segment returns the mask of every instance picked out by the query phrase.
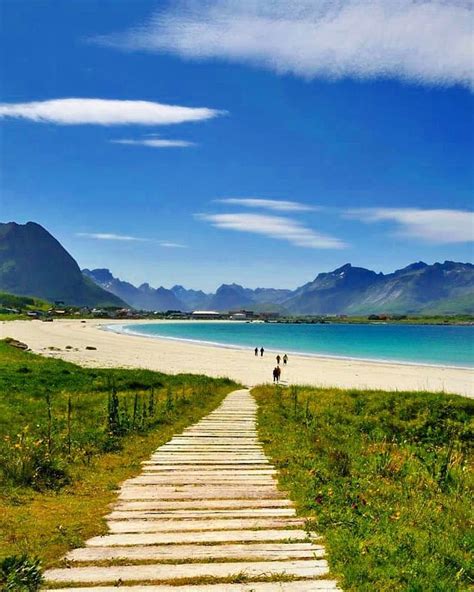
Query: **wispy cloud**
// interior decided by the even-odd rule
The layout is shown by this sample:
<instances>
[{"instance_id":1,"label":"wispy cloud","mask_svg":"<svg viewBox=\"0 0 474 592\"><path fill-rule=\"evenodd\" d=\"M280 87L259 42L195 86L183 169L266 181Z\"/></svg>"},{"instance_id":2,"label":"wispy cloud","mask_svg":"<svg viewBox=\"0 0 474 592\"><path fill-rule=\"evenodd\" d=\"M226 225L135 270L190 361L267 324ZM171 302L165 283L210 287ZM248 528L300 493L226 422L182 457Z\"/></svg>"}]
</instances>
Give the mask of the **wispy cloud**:
<instances>
[{"instance_id":1,"label":"wispy cloud","mask_svg":"<svg viewBox=\"0 0 474 592\"><path fill-rule=\"evenodd\" d=\"M214 200L217 202L235 205L239 205L244 207L266 209L277 211L310 211L318 209L317 207L307 205L302 203L291 201L275 200L256 198L225 198Z\"/></svg>"},{"instance_id":2,"label":"wispy cloud","mask_svg":"<svg viewBox=\"0 0 474 592\"><path fill-rule=\"evenodd\" d=\"M227 213L225 214L196 214L199 219L209 222L214 226L219 228L262 235L270 238L284 240L295 246L317 249L341 249L347 246L342 240L325 234L319 233L290 218L277 216L241 213Z\"/></svg>"},{"instance_id":3,"label":"wispy cloud","mask_svg":"<svg viewBox=\"0 0 474 592\"><path fill-rule=\"evenodd\" d=\"M111 143L118 144L127 145L142 146L154 148L186 147L191 147L196 145L195 143L183 140L173 140L158 138L152 139L147 138L143 139L122 139L110 140Z\"/></svg>"},{"instance_id":4,"label":"wispy cloud","mask_svg":"<svg viewBox=\"0 0 474 592\"><path fill-rule=\"evenodd\" d=\"M76 233L76 236L80 237L100 240L121 241L127 241L150 242L151 239L142 238L126 235L120 235L112 233L84 233Z\"/></svg>"},{"instance_id":5,"label":"wispy cloud","mask_svg":"<svg viewBox=\"0 0 474 592\"><path fill-rule=\"evenodd\" d=\"M397 226L397 234L411 237L428 242L441 244L470 242L474 241L474 212L461 210L439 209L395 208L365 208L347 210L344 214L348 217L357 219L367 223L373 223L385 221L395 222Z\"/></svg>"},{"instance_id":6,"label":"wispy cloud","mask_svg":"<svg viewBox=\"0 0 474 592\"><path fill-rule=\"evenodd\" d=\"M166 125L207 120L222 115L223 111L207 108L193 108L146 101L132 100L111 100L92 98L64 98L51 100L25 103L0 103L0 118L19 118L44 123L52 123L60 125L77 125L84 124L107 125Z\"/></svg>"},{"instance_id":7,"label":"wispy cloud","mask_svg":"<svg viewBox=\"0 0 474 592\"><path fill-rule=\"evenodd\" d=\"M390 77L421 83L449 85L458 83L474 89L474 71L472 64L473 5L470 0L275 0L268 2L257 0L207 0L203 3L192 0L176 0L169 8L154 14L147 22L124 33L95 38L96 42L125 49L175 53L183 57L198 59L221 59L254 64L282 73L290 73L307 78L321 77L334 78L350 77L363 78Z\"/></svg>"},{"instance_id":8,"label":"wispy cloud","mask_svg":"<svg viewBox=\"0 0 474 592\"><path fill-rule=\"evenodd\" d=\"M138 237L127 235L122 235L111 233L76 233L76 236L86 238L98 240L113 241L117 241L148 242L155 243L164 248L186 248L186 245L174 242L165 241L153 239Z\"/></svg>"},{"instance_id":9,"label":"wispy cloud","mask_svg":"<svg viewBox=\"0 0 474 592\"><path fill-rule=\"evenodd\" d=\"M164 248L186 248L186 245L185 245L178 243L162 241L159 241L159 245Z\"/></svg>"}]
</instances>

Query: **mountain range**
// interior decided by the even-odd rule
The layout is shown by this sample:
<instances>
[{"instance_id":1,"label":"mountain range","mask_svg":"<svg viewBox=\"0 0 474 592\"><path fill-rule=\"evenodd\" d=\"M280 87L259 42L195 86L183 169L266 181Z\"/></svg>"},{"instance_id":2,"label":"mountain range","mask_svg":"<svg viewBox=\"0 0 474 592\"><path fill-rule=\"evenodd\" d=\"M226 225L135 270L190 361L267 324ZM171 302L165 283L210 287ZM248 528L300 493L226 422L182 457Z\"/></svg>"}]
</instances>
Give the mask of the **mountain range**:
<instances>
[{"instance_id":1,"label":"mountain range","mask_svg":"<svg viewBox=\"0 0 474 592\"><path fill-rule=\"evenodd\" d=\"M237 284L223 284L213 293L187 289L180 284L168 289L163 287L153 288L147 282L137 287L116 277L106 268L81 271L76 261L47 230L32 221L22 225L11 222L0 226L0 290L22 296L34 296L52 301L62 300L66 304L82 306L130 306L138 309L159 311L208 309L220 311L247 309L259 312L272 311L289 314L307 315L393 313L432 314L474 314L474 264L447 261L430 265L419 261L388 275L347 264L331 272L321 273L312 281L294 290L266 288L249 289Z\"/></svg>"},{"instance_id":2,"label":"mountain range","mask_svg":"<svg viewBox=\"0 0 474 592\"><path fill-rule=\"evenodd\" d=\"M154 289L147 284L143 284L137 288L114 277L108 269L82 270L86 275L103 287L135 307L150 310L182 310L209 309L219 311L246 309L257 311L276 311L289 314L307 315L393 313L445 314L474 313L474 264L445 261L431 265L421 262L415 263L389 274L380 273L347 264L331 272L321 273L312 281L294 290L258 288L254 290L235 284L223 284L213 293L185 289L181 284L169 289L162 288Z\"/></svg>"}]
</instances>

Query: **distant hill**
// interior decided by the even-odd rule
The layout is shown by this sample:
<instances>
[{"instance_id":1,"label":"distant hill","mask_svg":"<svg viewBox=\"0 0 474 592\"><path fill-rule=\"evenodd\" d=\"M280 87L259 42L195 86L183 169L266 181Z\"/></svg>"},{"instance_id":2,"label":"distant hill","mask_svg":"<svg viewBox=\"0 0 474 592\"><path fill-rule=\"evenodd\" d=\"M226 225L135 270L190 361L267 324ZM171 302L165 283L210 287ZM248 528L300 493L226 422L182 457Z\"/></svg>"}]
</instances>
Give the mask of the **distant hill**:
<instances>
[{"instance_id":1,"label":"distant hill","mask_svg":"<svg viewBox=\"0 0 474 592\"><path fill-rule=\"evenodd\" d=\"M292 294L292 290L283 290L268 288L264 288L250 289L234 283L235 284L223 284L219 287L214 295L210 295L210 308L219 311L223 311L245 309L260 312L266 311L285 312L282 302Z\"/></svg>"},{"instance_id":2,"label":"distant hill","mask_svg":"<svg viewBox=\"0 0 474 592\"><path fill-rule=\"evenodd\" d=\"M372 271L347 264L329 273L320 273L315 280L304 285L296 290L292 296L283 302L289 311L301 314L332 314L345 313L360 297L369 287L377 284L382 276Z\"/></svg>"},{"instance_id":3,"label":"distant hill","mask_svg":"<svg viewBox=\"0 0 474 592\"><path fill-rule=\"evenodd\" d=\"M29 296L41 298L51 301L60 300L69 305L86 306L125 306L124 302L101 288L89 279L83 276L77 263L55 238L40 225L30 221L24 225L11 223L0 223L0 290L19 296Z\"/></svg>"},{"instance_id":4,"label":"distant hill","mask_svg":"<svg viewBox=\"0 0 474 592\"><path fill-rule=\"evenodd\" d=\"M221 311L226 310L233 310L241 308L250 310L254 302L251 296L251 290L248 290L237 284L222 284L217 290L211 299L210 309Z\"/></svg>"},{"instance_id":5,"label":"distant hill","mask_svg":"<svg viewBox=\"0 0 474 592\"><path fill-rule=\"evenodd\" d=\"M474 313L474 267L471 263L445 262L431 265L421 262L415 263L393 273L385 275L348 264L329 273L320 273L314 281L297 289L293 295L282 304L291 312L301 314L344 314L397 313L430 314L437 312L445 314Z\"/></svg>"},{"instance_id":6,"label":"distant hill","mask_svg":"<svg viewBox=\"0 0 474 592\"><path fill-rule=\"evenodd\" d=\"M138 287L114 277L108 269L101 268L92 270L86 269L82 270L83 274L99 286L127 302L131 306L137 309L144 310L160 311L175 310L185 310L183 302L177 298L173 291L162 287L155 289L151 287L147 282Z\"/></svg>"},{"instance_id":7,"label":"distant hill","mask_svg":"<svg viewBox=\"0 0 474 592\"><path fill-rule=\"evenodd\" d=\"M213 295L199 290L186 289L181 285L175 285L169 290L162 287L155 289L146 283L136 287L129 283L114 277L109 269L83 269L83 274L94 281L98 285L123 299L130 305L137 309L158 311L177 310L185 311L202 310L211 310L224 311L244 309L259 311L271 310L276 311L283 309L279 304L284 298L291 294L291 290L283 290L259 288L255 290L245 288L237 284L222 284Z\"/></svg>"},{"instance_id":8,"label":"distant hill","mask_svg":"<svg viewBox=\"0 0 474 592\"><path fill-rule=\"evenodd\" d=\"M177 298L182 302L184 306L183 310L196 310L198 309L205 310L209 309L212 297L212 294L207 294L201 290L186 289L181 285L174 285L171 289Z\"/></svg>"}]
</instances>

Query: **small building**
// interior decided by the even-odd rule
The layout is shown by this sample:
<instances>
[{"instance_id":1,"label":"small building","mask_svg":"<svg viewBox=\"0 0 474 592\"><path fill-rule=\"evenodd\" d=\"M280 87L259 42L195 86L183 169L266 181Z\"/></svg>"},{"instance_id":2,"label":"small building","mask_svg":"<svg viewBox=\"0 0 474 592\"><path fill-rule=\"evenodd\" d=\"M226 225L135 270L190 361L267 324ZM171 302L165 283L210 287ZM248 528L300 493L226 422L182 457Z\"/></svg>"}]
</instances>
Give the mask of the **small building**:
<instances>
[{"instance_id":1,"label":"small building","mask_svg":"<svg viewBox=\"0 0 474 592\"><path fill-rule=\"evenodd\" d=\"M102 309L93 308L91 311L92 316L100 318L111 318L111 314L107 311Z\"/></svg>"},{"instance_id":2,"label":"small building","mask_svg":"<svg viewBox=\"0 0 474 592\"><path fill-rule=\"evenodd\" d=\"M232 320L246 320L255 318L255 315L253 311L241 310L237 310L239 311L229 311L229 318Z\"/></svg>"},{"instance_id":3,"label":"small building","mask_svg":"<svg viewBox=\"0 0 474 592\"><path fill-rule=\"evenodd\" d=\"M177 310L167 310L164 316L168 319L186 319L190 317L189 313Z\"/></svg>"},{"instance_id":4,"label":"small building","mask_svg":"<svg viewBox=\"0 0 474 592\"><path fill-rule=\"evenodd\" d=\"M237 312L233 313L230 313L229 318L231 320L245 320L248 318L246 314L243 312Z\"/></svg>"},{"instance_id":5,"label":"small building","mask_svg":"<svg viewBox=\"0 0 474 592\"><path fill-rule=\"evenodd\" d=\"M216 311L202 310L196 310L191 313L191 317L194 319L201 319L214 320L219 319L223 317L222 313Z\"/></svg>"}]
</instances>

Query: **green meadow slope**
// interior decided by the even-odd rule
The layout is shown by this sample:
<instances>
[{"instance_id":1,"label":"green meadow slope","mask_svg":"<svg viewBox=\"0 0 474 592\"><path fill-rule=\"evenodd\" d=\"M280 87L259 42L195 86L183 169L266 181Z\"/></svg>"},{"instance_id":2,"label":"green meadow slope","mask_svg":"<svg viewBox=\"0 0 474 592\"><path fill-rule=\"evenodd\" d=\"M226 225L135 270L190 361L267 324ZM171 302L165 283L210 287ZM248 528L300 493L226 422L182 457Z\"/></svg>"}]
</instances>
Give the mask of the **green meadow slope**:
<instances>
[{"instance_id":1,"label":"green meadow slope","mask_svg":"<svg viewBox=\"0 0 474 592\"><path fill-rule=\"evenodd\" d=\"M26 553L31 558L39 557L44 567L54 564L71 548L79 546L88 538L105 532L105 524L100 518L109 512L109 505L115 498L118 484L141 471L140 463L176 432L197 421L218 405L225 395L238 386L230 380L193 375L170 376L145 370L87 369L59 360L46 358L15 349L0 340L0 558ZM0 565L0 590L2 585Z\"/></svg>"},{"instance_id":2,"label":"green meadow slope","mask_svg":"<svg viewBox=\"0 0 474 592\"><path fill-rule=\"evenodd\" d=\"M470 524L472 520L474 401L454 395L426 393L399 393L302 388L259 387L253 390L259 404L259 426L264 448L279 469L281 483L315 530L325 537L331 571L340 578L342 588L347 591L370 592L468 592L474 582L472 558L473 539Z\"/></svg>"}]
</instances>

